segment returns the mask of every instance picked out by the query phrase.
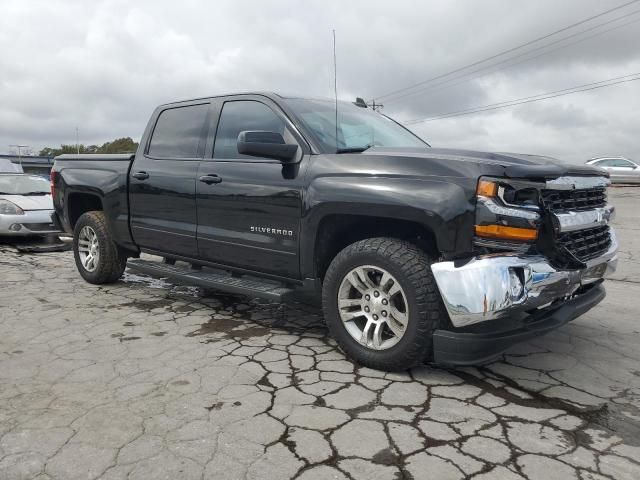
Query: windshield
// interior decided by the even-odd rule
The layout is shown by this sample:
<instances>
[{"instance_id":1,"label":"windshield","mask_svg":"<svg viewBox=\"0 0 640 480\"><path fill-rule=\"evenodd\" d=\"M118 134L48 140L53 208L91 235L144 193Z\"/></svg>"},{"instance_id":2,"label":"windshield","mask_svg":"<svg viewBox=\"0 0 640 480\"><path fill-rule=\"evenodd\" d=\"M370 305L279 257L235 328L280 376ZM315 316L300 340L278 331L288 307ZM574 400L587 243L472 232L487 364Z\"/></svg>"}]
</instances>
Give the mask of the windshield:
<instances>
[{"instance_id":1,"label":"windshield","mask_svg":"<svg viewBox=\"0 0 640 480\"><path fill-rule=\"evenodd\" d=\"M21 195L41 195L50 193L50 184L46 179L37 176L23 175L0 175L0 194Z\"/></svg>"},{"instance_id":2,"label":"windshield","mask_svg":"<svg viewBox=\"0 0 640 480\"><path fill-rule=\"evenodd\" d=\"M336 121L335 102L328 100L288 99L287 103L298 117L322 145L327 152L345 152L362 151L374 146L427 148L428 144L412 133L394 121L385 116L366 108L359 107L349 102L338 102L338 118L337 139L336 143Z\"/></svg>"}]
</instances>

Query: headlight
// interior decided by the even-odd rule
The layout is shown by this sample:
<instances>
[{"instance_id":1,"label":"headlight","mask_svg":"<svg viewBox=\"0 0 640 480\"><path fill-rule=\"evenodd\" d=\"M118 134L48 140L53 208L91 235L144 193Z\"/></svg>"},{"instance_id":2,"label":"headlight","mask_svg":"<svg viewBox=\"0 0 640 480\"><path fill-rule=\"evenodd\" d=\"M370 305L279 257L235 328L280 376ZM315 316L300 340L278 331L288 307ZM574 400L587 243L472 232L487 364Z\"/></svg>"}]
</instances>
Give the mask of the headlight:
<instances>
[{"instance_id":1,"label":"headlight","mask_svg":"<svg viewBox=\"0 0 640 480\"><path fill-rule=\"evenodd\" d=\"M23 215L24 211L20 207L9 201L4 199L0 199L0 214L11 215Z\"/></svg>"},{"instance_id":2,"label":"headlight","mask_svg":"<svg viewBox=\"0 0 640 480\"><path fill-rule=\"evenodd\" d=\"M522 242L532 242L537 239L540 220L538 201L538 186L532 182L502 179L481 178L478 183L476 193L476 211L475 236L484 238Z\"/></svg>"}]
</instances>

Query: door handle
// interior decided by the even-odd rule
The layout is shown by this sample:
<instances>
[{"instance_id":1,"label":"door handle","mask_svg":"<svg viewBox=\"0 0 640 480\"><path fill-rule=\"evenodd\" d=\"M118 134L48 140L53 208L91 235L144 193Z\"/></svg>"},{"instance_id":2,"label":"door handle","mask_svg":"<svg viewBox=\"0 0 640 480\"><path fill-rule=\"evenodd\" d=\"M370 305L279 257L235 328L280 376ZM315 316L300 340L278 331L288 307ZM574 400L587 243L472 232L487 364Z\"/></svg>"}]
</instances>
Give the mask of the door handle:
<instances>
[{"instance_id":1,"label":"door handle","mask_svg":"<svg viewBox=\"0 0 640 480\"><path fill-rule=\"evenodd\" d=\"M145 180L149 178L149 174L147 172L141 171L132 174L132 177L138 180Z\"/></svg>"},{"instance_id":2,"label":"door handle","mask_svg":"<svg viewBox=\"0 0 640 480\"><path fill-rule=\"evenodd\" d=\"M217 175L206 175L199 177L199 181L208 184L208 185L221 183L222 182L222 178Z\"/></svg>"}]
</instances>

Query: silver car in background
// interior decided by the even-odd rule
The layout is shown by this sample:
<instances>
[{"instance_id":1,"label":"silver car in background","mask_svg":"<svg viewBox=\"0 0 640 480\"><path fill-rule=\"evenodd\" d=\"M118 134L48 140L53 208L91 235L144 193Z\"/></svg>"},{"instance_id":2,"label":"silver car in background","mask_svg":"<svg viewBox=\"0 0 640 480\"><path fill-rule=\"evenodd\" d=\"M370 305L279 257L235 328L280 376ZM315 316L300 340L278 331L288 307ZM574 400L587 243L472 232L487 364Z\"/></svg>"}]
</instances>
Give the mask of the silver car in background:
<instances>
[{"instance_id":1,"label":"silver car in background","mask_svg":"<svg viewBox=\"0 0 640 480\"><path fill-rule=\"evenodd\" d=\"M599 167L607 171L610 175L611 183L640 184L640 165L632 160L622 157L602 157L589 160L588 159L587 164Z\"/></svg>"},{"instance_id":2,"label":"silver car in background","mask_svg":"<svg viewBox=\"0 0 640 480\"><path fill-rule=\"evenodd\" d=\"M10 235L15 236L44 235L60 233L52 222L53 205L49 182L45 179L36 175L5 173L0 173L0 236Z\"/></svg>"}]
</instances>

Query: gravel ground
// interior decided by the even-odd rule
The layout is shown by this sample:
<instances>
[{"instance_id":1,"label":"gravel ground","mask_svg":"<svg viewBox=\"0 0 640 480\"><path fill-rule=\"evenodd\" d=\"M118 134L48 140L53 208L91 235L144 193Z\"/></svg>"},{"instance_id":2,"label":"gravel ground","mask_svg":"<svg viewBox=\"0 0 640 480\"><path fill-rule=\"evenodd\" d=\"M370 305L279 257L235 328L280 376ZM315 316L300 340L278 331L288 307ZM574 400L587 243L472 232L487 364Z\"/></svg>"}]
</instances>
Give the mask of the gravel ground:
<instances>
[{"instance_id":1,"label":"gravel ground","mask_svg":"<svg viewBox=\"0 0 640 480\"><path fill-rule=\"evenodd\" d=\"M511 350L501 361L479 368L448 370L426 366L401 374L388 374L352 365L327 336L320 312L310 307L269 305L241 297L208 293L130 274L114 286L95 287L80 280L69 252L22 256L8 246L0 246L0 479L259 479L321 479L474 478L567 480L640 479L640 362L638 314L640 303L639 215L640 189L615 188L610 195L619 212L616 222L622 250L619 270L608 284L608 298L597 308L561 329Z\"/></svg>"}]
</instances>

